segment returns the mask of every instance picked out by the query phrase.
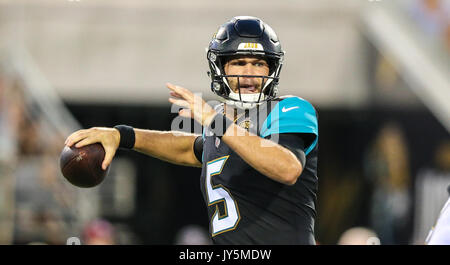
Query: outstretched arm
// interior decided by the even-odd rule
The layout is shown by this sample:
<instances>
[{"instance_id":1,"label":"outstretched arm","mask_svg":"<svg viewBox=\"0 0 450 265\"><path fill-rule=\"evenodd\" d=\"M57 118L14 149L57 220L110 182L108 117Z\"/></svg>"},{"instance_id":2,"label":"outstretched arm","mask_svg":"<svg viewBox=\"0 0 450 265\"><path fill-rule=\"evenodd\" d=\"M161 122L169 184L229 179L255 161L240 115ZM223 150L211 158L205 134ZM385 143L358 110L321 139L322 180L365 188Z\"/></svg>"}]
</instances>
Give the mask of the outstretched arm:
<instances>
[{"instance_id":1,"label":"outstretched arm","mask_svg":"<svg viewBox=\"0 0 450 265\"><path fill-rule=\"evenodd\" d=\"M134 150L147 155L169 162L180 165L197 167L201 167L202 165L195 156L193 147L195 139L200 135L189 134L189 133L166 131L159 131L138 129L134 129L135 133L135 145L133 149Z\"/></svg>"},{"instance_id":2,"label":"outstretched arm","mask_svg":"<svg viewBox=\"0 0 450 265\"><path fill-rule=\"evenodd\" d=\"M135 135L135 141L134 150L159 159L176 164L197 167L201 167L201 163L196 159L193 149L194 142L197 135L180 132L166 131L159 131L138 129L134 129ZM69 147L73 145L78 148L87 145L95 143L101 143L105 150L105 157L101 168L106 169L111 162L115 154L120 142L120 134L118 130L113 128L99 127L94 127L89 129L80 130L73 133L67 138L65 144Z\"/></svg>"}]
</instances>

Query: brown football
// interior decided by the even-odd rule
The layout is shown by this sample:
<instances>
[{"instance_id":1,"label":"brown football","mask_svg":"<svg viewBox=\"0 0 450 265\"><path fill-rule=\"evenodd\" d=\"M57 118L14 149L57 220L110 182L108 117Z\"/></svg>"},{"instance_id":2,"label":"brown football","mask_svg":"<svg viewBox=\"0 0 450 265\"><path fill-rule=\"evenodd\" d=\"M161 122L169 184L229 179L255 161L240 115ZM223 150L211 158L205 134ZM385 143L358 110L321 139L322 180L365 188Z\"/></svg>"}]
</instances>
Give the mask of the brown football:
<instances>
[{"instance_id":1,"label":"brown football","mask_svg":"<svg viewBox=\"0 0 450 265\"><path fill-rule=\"evenodd\" d=\"M109 171L109 167L104 171L101 166L105 155L104 147L98 143L88 145L77 149L74 144L72 147L65 146L60 155L60 166L63 176L72 184L78 187L87 188L93 187L98 185L102 182Z\"/></svg>"}]
</instances>

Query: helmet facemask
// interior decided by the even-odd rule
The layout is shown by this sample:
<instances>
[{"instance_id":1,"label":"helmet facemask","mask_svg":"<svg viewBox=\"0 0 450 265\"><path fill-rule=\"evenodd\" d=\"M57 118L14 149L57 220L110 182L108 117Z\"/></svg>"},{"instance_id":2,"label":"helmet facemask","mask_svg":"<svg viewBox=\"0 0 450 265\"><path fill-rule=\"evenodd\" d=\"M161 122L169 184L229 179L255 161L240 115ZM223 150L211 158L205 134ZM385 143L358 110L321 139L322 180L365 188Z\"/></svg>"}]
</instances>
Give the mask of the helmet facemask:
<instances>
[{"instance_id":1,"label":"helmet facemask","mask_svg":"<svg viewBox=\"0 0 450 265\"><path fill-rule=\"evenodd\" d=\"M210 70L209 75L211 79L211 87L212 91L223 99L227 104L231 104L241 108L250 108L276 97L278 92L277 88L284 54L277 36L271 27L258 18L249 16L238 16L223 24L214 35L207 50L207 57ZM230 57L247 55L252 57L257 56L265 60L269 65L269 74L265 76L226 75L224 69L225 63ZM261 88L259 93L246 94L241 92L241 86L243 78L261 78ZM231 78L238 78L237 90L233 92L230 82Z\"/></svg>"},{"instance_id":2,"label":"helmet facemask","mask_svg":"<svg viewBox=\"0 0 450 265\"><path fill-rule=\"evenodd\" d=\"M276 97L278 93L278 87L279 75L281 68L281 59L272 58L265 56L261 56L269 65L269 75L229 75L225 74L224 65L230 59L225 56L218 56L209 50L208 55L210 70L209 74L212 80L211 87L214 93L220 96L227 104L237 106L235 107L246 109L252 108L264 102ZM241 89L246 85L243 85L242 78L260 78L262 82L257 82L259 91L254 93L242 93ZM230 84L230 79L232 78L236 80L237 84L234 92Z\"/></svg>"}]
</instances>

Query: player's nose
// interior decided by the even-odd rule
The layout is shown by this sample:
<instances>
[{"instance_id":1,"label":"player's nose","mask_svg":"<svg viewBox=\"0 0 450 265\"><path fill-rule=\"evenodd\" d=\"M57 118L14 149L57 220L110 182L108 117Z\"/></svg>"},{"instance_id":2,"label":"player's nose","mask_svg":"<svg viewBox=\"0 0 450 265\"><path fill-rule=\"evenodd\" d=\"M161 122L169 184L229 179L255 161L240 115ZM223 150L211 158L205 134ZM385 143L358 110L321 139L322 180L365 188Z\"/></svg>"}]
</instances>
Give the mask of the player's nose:
<instances>
[{"instance_id":1,"label":"player's nose","mask_svg":"<svg viewBox=\"0 0 450 265\"><path fill-rule=\"evenodd\" d=\"M247 65L246 63L242 70L244 72L241 74L246 75L255 75L256 73L256 67L254 67L251 63L247 63Z\"/></svg>"}]
</instances>

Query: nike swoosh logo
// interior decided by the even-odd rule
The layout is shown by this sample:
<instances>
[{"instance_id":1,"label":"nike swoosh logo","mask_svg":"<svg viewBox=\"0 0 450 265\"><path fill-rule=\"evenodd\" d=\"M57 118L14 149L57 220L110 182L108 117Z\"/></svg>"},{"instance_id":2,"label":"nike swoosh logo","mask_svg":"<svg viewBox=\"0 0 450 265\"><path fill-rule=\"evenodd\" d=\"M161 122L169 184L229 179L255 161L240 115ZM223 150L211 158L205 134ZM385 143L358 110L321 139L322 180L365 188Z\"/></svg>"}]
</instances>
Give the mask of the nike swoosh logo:
<instances>
[{"instance_id":1,"label":"nike swoosh logo","mask_svg":"<svg viewBox=\"0 0 450 265\"><path fill-rule=\"evenodd\" d=\"M299 108L299 106L295 106L293 107L287 108L283 107L282 110L282 112L287 112L294 109Z\"/></svg>"}]
</instances>

